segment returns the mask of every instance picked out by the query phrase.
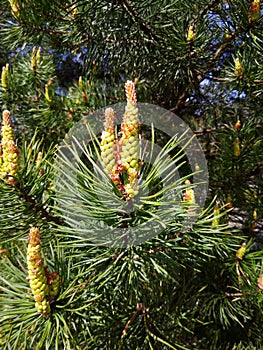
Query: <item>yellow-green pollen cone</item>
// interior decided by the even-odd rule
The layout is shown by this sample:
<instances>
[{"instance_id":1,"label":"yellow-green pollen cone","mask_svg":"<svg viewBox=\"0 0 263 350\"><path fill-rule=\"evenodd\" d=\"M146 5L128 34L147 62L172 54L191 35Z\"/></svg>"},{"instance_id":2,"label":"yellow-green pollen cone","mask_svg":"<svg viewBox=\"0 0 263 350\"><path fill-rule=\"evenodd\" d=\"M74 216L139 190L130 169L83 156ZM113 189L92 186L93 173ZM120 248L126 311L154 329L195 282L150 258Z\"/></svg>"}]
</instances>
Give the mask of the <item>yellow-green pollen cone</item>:
<instances>
[{"instance_id":1,"label":"yellow-green pollen cone","mask_svg":"<svg viewBox=\"0 0 263 350\"><path fill-rule=\"evenodd\" d=\"M51 313L50 303L54 300L58 293L60 288L61 282L60 277L57 272L49 272L48 268L43 265L43 260L41 255L40 238L40 232L38 228L32 227L29 234L29 242L27 252L27 262L28 272L29 276L27 278L29 281L31 289L35 302L35 306L38 311L46 317L49 317Z\"/></svg>"},{"instance_id":2,"label":"yellow-green pollen cone","mask_svg":"<svg viewBox=\"0 0 263 350\"><path fill-rule=\"evenodd\" d=\"M49 288L41 254L40 239L40 232L38 228L32 227L29 234L29 240L27 252L27 264L29 277L28 278L30 285L31 290L34 297L36 309L45 316L49 317L51 312L50 305L48 300L49 294Z\"/></svg>"},{"instance_id":3,"label":"yellow-green pollen cone","mask_svg":"<svg viewBox=\"0 0 263 350\"><path fill-rule=\"evenodd\" d=\"M125 88L127 103L124 114L121 127L121 135L120 146L121 150L120 155L123 168L123 173L126 173L127 179L124 184L124 186L128 201L138 194L138 183L137 185L139 174L139 129L140 127L138 115L138 109L136 106L137 101L136 98L135 84L131 81L126 81Z\"/></svg>"},{"instance_id":4,"label":"yellow-green pollen cone","mask_svg":"<svg viewBox=\"0 0 263 350\"><path fill-rule=\"evenodd\" d=\"M17 174L18 166L18 149L14 141L13 135L13 131L11 125L10 111L5 110L3 113L3 119L1 132L2 136L2 165L0 169L0 176L7 179L5 180L10 184L15 185L15 178Z\"/></svg>"},{"instance_id":5,"label":"yellow-green pollen cone","mask_svg":"<svg viewBox=\"0 0 263 350\"><path fill-rule=\"evenodd\" d=\"M115 113L113 109L108 107L105 111L105 118L104 129L102 133L100 146L101 154L102 165L106 173L110 175L114 172L116 167L114 154L115 150L115 134L114 127L115 117Z\"/></svg>"}]
</instances>

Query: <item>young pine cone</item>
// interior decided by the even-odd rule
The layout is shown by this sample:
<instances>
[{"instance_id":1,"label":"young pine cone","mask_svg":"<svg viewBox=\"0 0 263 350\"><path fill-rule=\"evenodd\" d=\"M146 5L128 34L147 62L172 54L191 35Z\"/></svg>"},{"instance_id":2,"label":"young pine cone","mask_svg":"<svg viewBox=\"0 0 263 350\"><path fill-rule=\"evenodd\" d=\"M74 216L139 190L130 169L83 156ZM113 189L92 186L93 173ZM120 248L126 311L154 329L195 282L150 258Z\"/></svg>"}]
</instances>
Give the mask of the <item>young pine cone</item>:
<instances>
[{"instance_id":1,"label":"young pine cone","mask_svg":"<svg viewBox=\"0 0 263 350\"><path fill-rule=\"evenodd\" d=\"M49 317L51 311L50 306L48 299L49 293L49 287L47 283L47 279L43 262L41 255L40 238L40 233L38 228L32 227L30 230L29 238L29 242L27 252L27 264L29 277L28 278L30 285L31 290L34 297L36 309L45 316Z\"/></svg>"}]
</instances>

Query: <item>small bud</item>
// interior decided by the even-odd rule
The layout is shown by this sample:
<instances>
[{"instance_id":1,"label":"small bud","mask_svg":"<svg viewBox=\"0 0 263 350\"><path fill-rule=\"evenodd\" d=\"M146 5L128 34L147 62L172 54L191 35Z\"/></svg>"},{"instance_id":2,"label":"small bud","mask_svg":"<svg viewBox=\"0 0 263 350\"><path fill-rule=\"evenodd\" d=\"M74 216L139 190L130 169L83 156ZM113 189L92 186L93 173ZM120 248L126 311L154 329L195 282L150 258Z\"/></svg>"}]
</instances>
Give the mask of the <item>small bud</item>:
<instances>
[{"instance_id":1,"label":"small bud","mask_svg":"<svg viewBox=\"0 0 263 350\"><path fill-rule=\"evenodd\" d=\"M213 227L217 227L219 224L219 219L218 217L220 213L220 209L218 204L217 203L214 209L213 214L214 220L213 218L212 225Z\"/></svg>"},{"instance_id":2,"label":"small bud","mask_svg":"<svg viewBox=\"0 0 263 350\"><path fill-rule=\"evenodd\" d=\"M34 72L36 71L37 61L36 57L37 53L37 49L34 45L31 59L31 67Z\"/></svg>"},{"instance_id":3,"label":"small bud","mask_svg":"<svg viewBox=\"0 0 263 350\"><path fill-rule=\"evenodd\" d=\"M231 38L232 37L230 32L228 31L230 30L226 30L225 32L225 36L226 40L230 40Z\"/></svg>"},{"instance_id":4,"label":"small bud","mask_svg":"<svg viewBox=\"0 0 263 350\"><path fill-rule=\"evenodd\" d=\"M87 104L88 106L88 98L84 91L82 91L82 98L86 106Z\"/></svg>"},{"instance_id":5,"label":"small bud","mask_svg":"<svg viewBox=\"0 0 263 350\"><path fill-rule=\"evenodd\" d=\"M195 166L195 172L200 172L200 167L198 163L196 163Z\"/></svg>"},{"instance_id":6,"label":"small bud","mask_svg":"<svg viewBox=\"0 0 263 350\"><path fill-rule=\"evenodd\" d=\"M194 30L194 26L189 26L187 36L187 42L193 42L195 39L196 34L195 34Z\"/></svg>"},{"instance_id":7,"label":"small bud","mask_svg":"<svg viewBox=\"0 0 263 350\"><path fill-rule=\"evenodd\" d=\"M39 47L37 51L36 56L37 64L40 65L41 63L42 58L41 55L41 48Z\"/></svg>"},{"instance_id":8,"label":"small bud","mask_svg":"<svg viewBox=\"0 0 263 350\"><path fill-rule=\"evenodd\" d=\"M239 157L241 152L240 147L240 142L238 137L236 138L235 139L232 146L233 150L233 155L237 158Z\"/></svg>"},{"instance_id":9,"label":"small bud","mask_svg":"<svg viewBox=\"0 0 263 350\"><path fill-rule=\"evenodd\" d=\"M235 76L240 77L242 76L243 70L241 63L238 57L237 59L236 57L235 62L235 70L234 72Z\"/></svg>"},{"instance_id":10,"label":"small bud","mask_svg":"<svg viewBox=\"0 0 263 350\"><path fill-rule=\"evenodd\" d=\"M192 204L195 203L195 196L193 188L188 188L185 190L184 197L184 201ZM191 182L188 180L186 180L185 183L185 185L191 185Z\"/></svg>"},{"instance_id":11,"label":"small bud","mask_svg":"<svg viewBox=\"0 0 263 350\"><path fill-rule=\"evenodd\" d=\"M236 255L236 259L238 260L242 260L245 254L246 250L246 244L247 243L243 242L240 248L237 250Z\"/></svg>"},{"instance_id":12,"label":"small bud","mask_svg":"<svg viewBox=\"0 0 263 350\"><path fill-rule=\"evenodd\" d=\"M234 128L237 132L240 131L241 125L241 124L240 120L239 120L235 123Z\"/></svg>"},{"instance_id":13,"label":"small bud","mask_svg":"<svg viewBox=\"0 0 263 350\"><path fill-rule=\"evenodd\" d=\"M9 65L7 62L6 66L3 66L2 69L1 80L1 84L4 89L7 89L8 88L9 69Z\"/></svg>"},{"instance_id":14,"label":"small bud","mask_svg":"<svg viewBox=\"0 0 263 350\"><path fill-rule=\"evenodd\" d=\"M61 283L61 279L57 272L49 272L47 267L44 267L45 271L45 274L47 279L47 283L49 287L49 294L50 300L53 300L56 295L58 294L60 287Z\"/></svg>"},{"instance_id":15,"label":"small bud","mask_svg":"<svg viewBox=\"0 0 263 350\"><path fill-rule=\"evenodd\" d=\"M262 274L258 277L257 284L260 291L263 291L263 274Z\"/></svg>"},{"instance_id":16,"label":"small bud","mask_svg":"<svg viewBox=\"0 0 263 350\"><path fill-rule=\"evenodd\" d=\"M52 102L52 99L50 98L49 91L49 84L46 84L45 87L45 97L48 102Z\"/></svg>"},{"instance_id":17,"label":"small bud","mask_svg":"<svg viewBox=\"0 0 263 350\"><path fill-rule=\"evenodd\" d=\"M251 234L255 229L257 225L258 224L254 221L249 225L248 229Z\"/></svg>"},{"instance_id":18,"label":"small bud","mask_svg":"<svg viewBox=\"0 0 263 350\"><path fill-rule=\"evenodd\" d=\"M9 0L9 1L11 8L12 15L17 19L19 19L20 15L20 11L19 13L20 8L18 3L17 0Z\"/></svg>"},{"instance_id":19,"label":"small bud","mask_svg":"<svg viewBox=\"0 0 263 350\"><path fill-rule=\"evenodd\" d=\"M226 200L226 209L232 209L233 207L232 203L232 199L230 195L231 194L228 194Z\"/></svg>"},{"instance_id":20,"label":"small bud","mask_svg":"<svg viewBox=\"0 0 263 350\"><path fill-rule=\"evenodd\" d=\"M78 85L81 91L82 89L83 91L83 80L82 76L79 76Z\"/></svg>"},{"instance_id":21,"label":"small bud","mask_svg":"<svg viewBox=\"0 0 263 350\"><path fill-rule=\"evenodd\" d=\"M9 251L1 246L0 247L0 257L3 257L1 258L6 259L9 255Z\"/></svg>"},{"instance_id":22,"label":"small bud","mask_svg":"<svg viewBox=\"0 0 263 350\"><path fill-rule=\"evenodd\" d=\"M255 229L257 225L257 218L258 220L257 210L255 209L254 208L253 213L252 215L253 219L248 228L249 230L249 232L253 232Z\"/></svg>"},{"instance_id":23,"label":"small bud","mask_svg":"<svg viewBox=\"0 0 263 350\"><path fill-rule=\"evenodd\" d=\"M36 161L36 166L39 167L40 163L41 163L43 154L42 152L38 152L38 155Z\"/></svg>"},{"instance_id":24,"label":"small bud","mask_svg":"<svg viewBox=\"0 0 263 350\"><path fill-rule=\"evenodd\" d=\"M249 19L249 21L252 22L257 21L260 17L260 0L254 0L256 1L252 1L249 9L249 15L248 13Z\"/></svg>"},{"instance_id":25,"label":"small bud","mask_svg":"<svg viewBox=\"0 0 263 350\"><path fill-rule=\"evenodd\" d=\"M77 4L72 5L70 7L71 13L74 18L77 16L77 8L78 10Z\"/></svg>"},{"instance_id":26,"label":"small bud","mask_svg":"<svg viewBox=\"0 0 263 350\"><path fill-rule=\"evenodd\" d=\"M39 168L38 176L39 175L40 177L43 173L43 169L41 168L40 167L40 165L42 160L42 156L43 156L42 152L39 152L37 156L36 163L36 167Z\"/></svg>"}]
</instances>

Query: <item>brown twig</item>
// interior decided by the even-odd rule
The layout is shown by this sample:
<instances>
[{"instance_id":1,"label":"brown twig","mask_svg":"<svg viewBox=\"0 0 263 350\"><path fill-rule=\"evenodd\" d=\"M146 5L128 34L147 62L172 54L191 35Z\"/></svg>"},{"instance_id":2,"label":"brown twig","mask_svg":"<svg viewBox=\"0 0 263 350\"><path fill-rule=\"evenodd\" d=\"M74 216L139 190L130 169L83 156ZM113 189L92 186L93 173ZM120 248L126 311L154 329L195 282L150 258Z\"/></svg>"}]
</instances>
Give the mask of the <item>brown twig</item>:
<instances>
[{"instance_id":1,"label":"brown twig","mask_svg":"<svg viewBox=\"0 0 263 350\"><path fill-rule=\"evenodd\" d=\"M2 15L6 12L9 7L10 9L10 6L8 5L4 7L2 12L0 12L0 17L2 17Z\"/></svg>"},{"instance_id":2,"label":"brown twig","mask_svg":"<svg viewBox=\"0 0 263 350\"><path fill-rule=\"evenodd\" d=\"M216 5L220 5L222 1L220 0L214 0L210 2L210 3L203 7L204 8L200 10L198 16L201 17L202 17L215 7Z\"/></svg>"},{"instance_id":3,"label":"brown twig","mask_svg":"<svg viewBox=\"0 0 263 350\"><path fill-rule=\"evenodd\" d=\"M152 41L153 38L156 42L157 40L157 36L155 30L154 30L148 26L145 22L139 15L131 5L129 1L127 0L118 0L118 3L130 14L131 14L135 22L139 24L140 29L146 34L147 34Z\"/></svg>"},{"instance_id":4,"label":"brown twig","mask_svg":"<svg viewBox=\"0 0 263 350\"><path fill-rule=\"evenodd\" d=\"M143 314L147 311L146 307L142 304L138 304L136 311L135 311L131 317L127 322L122 332L121 339L123 339L127 333L128 329L130 325L138 316Z\"/></svg>"},{"instance_id":5,"label":"brown twig","mask_svg":"<svg viewBox=\"0 0 263 350\"><path fill-rule=\"evenodd\" d=\"M229 82L237 81L239 79L237 78L232 78L234 79L229 78L225 78L213 77L209 78L209 77L206 79L215 80L213 81ZM251 79L245 78L244 77L239 80L242 80L246 82L255 83L263 83L263 80L259 79L249 80Z\"/></svg>"},{"instance_id":6,"label":"brown twig","mask_svg":"<svg viewBox=\"0 0 263 350\"><path fill-rule=\"evenodd\" d=\"M51 214L44 208L42 204L38 203L35 199L28 195L28 193L18 184L17 183L16 188L20 193L20 197L26 201L26 202L31 204L31 205L36 211L41 213L42 217L42 219L44 219L50 222L53 222L57 224L62 224L62 222L60 218L55 216Z\"/></svg>"}]
</instances>

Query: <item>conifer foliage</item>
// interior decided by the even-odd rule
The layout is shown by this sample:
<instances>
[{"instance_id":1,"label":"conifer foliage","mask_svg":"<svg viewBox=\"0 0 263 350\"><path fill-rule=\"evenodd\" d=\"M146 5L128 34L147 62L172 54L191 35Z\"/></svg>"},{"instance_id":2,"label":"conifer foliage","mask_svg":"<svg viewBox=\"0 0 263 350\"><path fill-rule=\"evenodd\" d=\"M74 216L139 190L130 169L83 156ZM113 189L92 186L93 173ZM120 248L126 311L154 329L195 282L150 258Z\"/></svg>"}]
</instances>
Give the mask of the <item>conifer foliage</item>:
<instances>
[{"instance_id":1,"label":"conifer foliage","mask_svg":"<svg viewBox=\"0 0 263 350\"><path fill-rule=\"evenodd\" d=\"M0 6L0 57L1 73L0 94L1 116L0 151L0 348L21 350L64 349L223 349L236 350L261 349L263 340L262 313L263 292L262 242L263 194L263 130L262 117L263 55L262 6L259 0L143 1L90 1L2 0ZM205 205L199 209L198 186L192 179L204 169L189 167L181 141L184 137L171 137L152 127L148 128L141 122L142 112L139 102L153 103L174 112L190 126L200 143L207 160L209 172L209 191ZM63 158L63 148L72 128L80 123L87 129L97 116L104 119L101 134L93 134L92 142L76 143L82 150L81 157L73 147L70 158ZM152 163L146 161L145 140L156 143L162 150ZM126 103L118 125L120 109L114 107L120 102ZM137 239L151 227L149 239ZM111 236L119 230L126 233L114 240ZM126 232L134 232L134 237L127 241ZM158 223L158 233L154 231L153 221ZM192 217L192 225L187 225L187 220ZM141 225L146 231L135 229ZM178 169L180 179L174 176Z\"/></svg>"}]
</instances>

